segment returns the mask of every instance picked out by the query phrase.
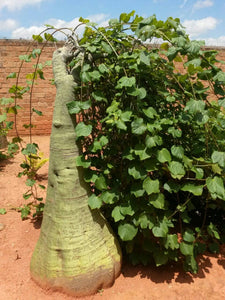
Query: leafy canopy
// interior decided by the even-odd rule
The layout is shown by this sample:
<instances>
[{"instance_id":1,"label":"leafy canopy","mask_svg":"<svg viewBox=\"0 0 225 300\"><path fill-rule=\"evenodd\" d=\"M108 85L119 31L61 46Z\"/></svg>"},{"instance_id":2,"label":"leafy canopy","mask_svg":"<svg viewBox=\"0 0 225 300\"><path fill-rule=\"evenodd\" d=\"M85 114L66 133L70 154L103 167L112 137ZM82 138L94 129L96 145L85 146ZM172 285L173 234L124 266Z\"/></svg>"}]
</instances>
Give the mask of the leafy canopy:
<instances>
[{"instance_id":1,"label":"leafy canopy","mask_svg":"<svg viewBox=\"0 0 225 300\"><path fill-rule=\"evenodd\" d=\"M225 117L224 113L225 101L225 73L217 66L216 51L205 49L202 41L191 41L181 25L179 19L169 18L165 21L157 20L155 15L145 18L139 17L133 10L130 14L122 13L119 18L110 20L108 27L99 27L88 20L80 19L85 25L85 32L79 43L79 53L70 64L71 71L77 82L74 101L68 104L69 113L82 115L82 122L77 124L76 131L79 142L85 150L77 162L79 167L85 168L85 180L90 183L94 195L90 196L89 204L92 209L101 208L120 237L125 252L134 264L141 263L146 264L153 259L157 266L164 264L171 260L176 261L183 260L186 271L197 272L196 255L208 249L214 252L218 251L220 242L224 241L225 193L224 185L225 177ZM159 45L154 45L158 38L163 42Z\"/></svg>"}]
</instances>

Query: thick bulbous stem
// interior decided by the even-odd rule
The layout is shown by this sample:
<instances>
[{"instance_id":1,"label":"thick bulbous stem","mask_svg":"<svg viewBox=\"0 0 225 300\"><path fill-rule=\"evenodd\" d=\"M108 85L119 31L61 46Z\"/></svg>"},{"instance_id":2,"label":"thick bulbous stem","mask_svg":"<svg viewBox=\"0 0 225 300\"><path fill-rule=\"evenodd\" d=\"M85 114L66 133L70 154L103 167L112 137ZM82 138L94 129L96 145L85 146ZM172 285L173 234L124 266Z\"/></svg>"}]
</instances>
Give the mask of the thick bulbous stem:
<instances>
[{"instance_id":1,"label":"thick bulbous stem","mask_svg":"<svg viewBox=\"0 0 225 300\"><path fill-rule=\"evenodd\" d=\"M32 257L30 269L32 278L40 285L45 288L51 288L55 290L59 290L77 296L89 295L95 293L99 289L110 286L114 283L115 278L119 275L121 266L121 251L117 240L107 222L98 210L91 210L88 206L88 197L90 193L90 188L84 181L82 175L82 170L76 166L76 158L80 153L79 147L76 143L76 139L73 121L67 110L66 103L72 101L74 97L74 88L76 84L72 75L68 74L66 66L69 50L65 47L55 51L53 57L53 69L57 91L54 110L50 147L49 174L46 200L40 236Z\"/></svg>"}]
</instances>

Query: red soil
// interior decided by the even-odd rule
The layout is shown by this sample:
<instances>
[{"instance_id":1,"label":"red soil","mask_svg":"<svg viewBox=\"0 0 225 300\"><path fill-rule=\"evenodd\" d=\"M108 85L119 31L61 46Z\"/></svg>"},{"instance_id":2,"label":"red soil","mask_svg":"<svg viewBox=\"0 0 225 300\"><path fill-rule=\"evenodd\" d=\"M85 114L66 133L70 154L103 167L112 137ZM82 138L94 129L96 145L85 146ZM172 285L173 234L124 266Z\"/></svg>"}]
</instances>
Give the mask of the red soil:
<instances>
[{"instance_id":1,"label":"red soil","mask_svg":"<svg viewBox=\"0 0 225 300\"><path fill-rule=\"evenodd\" d=\"M0 208L5 208L8 212L4 215L0 215L0 300L69 300L74 298L56 292L44 291L31 280L29 272L29 267L31 256L39 235L40 229L40 224L32 222L30 219L22 221L19 213L13 209L26 203L22 196L27 189L24 183L25 178L18 178L17 173L22 170L19 166L23 159L22 154L17 154L14 158L0 164ZM195 299L202 300L213 299L225 299L225 247L222 248L222 255L215 255L203 256L199 258L200 266L199 274L193 275L183 272L181 266L166 266L158 268L150 266L146 267L139 266L135 267L125 265L122 269L122 273L111 288L101 291L97 294L89 297L81 298L87 300L96 300L100 299L109 300L137 300L147 299L151 300L160 299L180 299L184 300ZM47 157L49 154L49 137L33 137L33 142L34 140ZM41 184L47 185L47 178L48 166L47 164L40 170L41 180Z\"/></svg>"}]
</instances>

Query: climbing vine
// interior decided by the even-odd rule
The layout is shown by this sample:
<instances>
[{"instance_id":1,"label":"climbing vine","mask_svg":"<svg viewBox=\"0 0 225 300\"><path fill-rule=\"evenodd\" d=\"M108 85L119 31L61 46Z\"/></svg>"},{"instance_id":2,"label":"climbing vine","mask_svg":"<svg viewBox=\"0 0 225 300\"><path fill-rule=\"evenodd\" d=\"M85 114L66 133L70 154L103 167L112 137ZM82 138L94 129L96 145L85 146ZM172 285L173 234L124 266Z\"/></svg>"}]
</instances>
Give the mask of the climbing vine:
<instances>
[{"instance_id":1,"label":"climbing vine","mask_svg":"<svg viewBox=\"0 0 225 300\"><path fill-rule=\"evenodd\" d=\"M220 243L224 242L225 198L224 182L225 178L225 117L224 113L225 101L225 74L217 65L216 51L204 49L204 43L199 41L191 41L181 25L179 19L169 18L165 21L157 20L155 15L144 19L136 15L134 11L128 14L124 13L117 19L109 20L109 27L100 27L81 18L80 21L85 24L85 32L79 43L75 58L70 64L71 72L76 75L75 100L68 104L68 110L72 116L80 115L80 119L75 128L78 142L82 144L84 152L77 160L77 166L85 168L85 180L90 183L93 193L89 198L89 204L92 209L101 209L109 220L120 238L126 256L135 264L141 263L146 264L153 260L158 267L170 261L183 261L185 270L196 273L198 269L196 259L197 255L209 250L215 253L219 252ZM150 43L161 39L158 46ZM179 64L183 71L178 70Z\"/></svg>"}]
</instances>

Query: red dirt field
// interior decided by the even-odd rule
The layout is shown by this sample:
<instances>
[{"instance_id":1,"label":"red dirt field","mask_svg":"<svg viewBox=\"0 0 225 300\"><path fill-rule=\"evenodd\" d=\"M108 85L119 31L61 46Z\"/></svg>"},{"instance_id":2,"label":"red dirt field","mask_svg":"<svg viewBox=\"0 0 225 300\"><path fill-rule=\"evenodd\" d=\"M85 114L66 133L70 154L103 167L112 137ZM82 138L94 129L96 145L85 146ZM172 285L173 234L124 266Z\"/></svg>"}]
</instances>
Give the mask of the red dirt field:
<instances>
[{"instance_id":1,"label":"red dirt field","mask_svg":"<svg viewBox=\"0 0 225 300\"><path fill-rule=\"evenodd\" d=\"M30 219L22 221L19 213L14 209L26 203L22 196L26 191L25 178L18 178L17 175L21 169L19 165L23 160L22 154L18 154L12 159L0 163L0 208L5 208L8 212L4 215L0 215L0 300L70 300L75 298L56 292L44 291L31 280L29 272L29 267L31 256L39 235L40 229L40 224L32 222ZM173 300L178 299L187 300L191 299L206 300L219 300L225 299L225 247L222 247L222 255L215 255L203 256L199 258L200 268L198 275L192 275L183 271L180 265L175 266L171 265L158 268L151 266L146 267L140 266L135 267L128 265L124 265L120 276L112 287L101 291L95 295L87 297L78 298L88 300L142 300L169 299ZM36 136L32 138L39 146L40 150L48 157L49 153L49 136ZM41 184L47 185L48 165L46 164L40 171Z\"/></svg>"}]
</instances>

